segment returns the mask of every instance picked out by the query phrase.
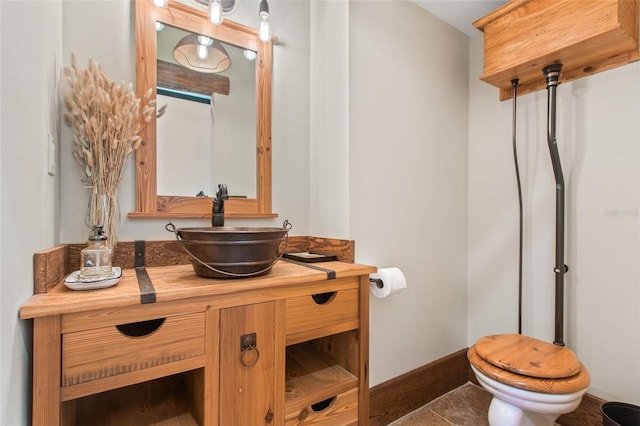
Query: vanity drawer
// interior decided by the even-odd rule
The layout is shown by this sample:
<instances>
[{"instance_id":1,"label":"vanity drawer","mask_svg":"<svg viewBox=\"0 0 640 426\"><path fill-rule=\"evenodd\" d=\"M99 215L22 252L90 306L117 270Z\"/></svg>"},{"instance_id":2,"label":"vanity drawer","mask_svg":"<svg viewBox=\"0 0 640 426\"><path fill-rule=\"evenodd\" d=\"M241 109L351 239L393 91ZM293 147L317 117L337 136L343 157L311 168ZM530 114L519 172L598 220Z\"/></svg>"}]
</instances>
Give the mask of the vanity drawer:
<instances>
[{"instance_id":1,"label":"vanity drawer","mask_svg":"<svg viewBox=\"0 0 640 426\"><path fill-rule=\"evenodd\" d=\"M285 313L285 332L287 336L303 333L309 333L315 330L330 327L337 327L331 334L358 327L359 299L359 288L354 288L292 298L286 300ZM311 334L305 336L306 339L316 337ZM287 344L294 343L287 339Z\"/></svg>"},{"instance_id":2,"label":"vanity drawer","mask_svg":"<svg viewBox=\"0 0 640 426\"><path fill-rule=\"evenodd\" d=\"M119 375L203 356L205 349L205 312L194 313L81 331L62 334L62 386L65 387Z\"/></svg>"},{"instance_id":3,"label":"vanity drawer","mask_svg":"<svg viewBox=\"0 0 640 426\"><path fill-rule=\"evenodd\" d=\"M292 412L287 412L285 418L285 426L289 426L315 424L325 424L335 426L357 425L358 421L358 389L355 388L351 390L328 399L308 406L300 410Z\"/></svg>"}]
</instances>

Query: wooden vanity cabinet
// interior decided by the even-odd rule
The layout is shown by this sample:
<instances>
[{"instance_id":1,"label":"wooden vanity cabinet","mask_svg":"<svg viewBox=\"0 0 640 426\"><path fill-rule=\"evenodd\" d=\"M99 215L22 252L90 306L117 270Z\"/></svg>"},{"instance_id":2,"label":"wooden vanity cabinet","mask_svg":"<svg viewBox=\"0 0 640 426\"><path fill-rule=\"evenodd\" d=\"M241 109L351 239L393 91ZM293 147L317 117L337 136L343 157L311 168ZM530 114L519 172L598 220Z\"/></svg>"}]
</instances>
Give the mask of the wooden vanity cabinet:
<instances>
[{"instance_id":1,"label":"wooden vanity cabinet","mask_svg":"<svg viewBox=\"0 0 640 426\"><path fill-rule=\"evenodd\" d=\"M154 288L154 303L143 303L136 269L125 269L121 281L113 288L85 291L69 291L61 281L45 293L35 295L21 307L21 319L33 318L34 332L33 357L33 425L100 425L104 424L133 425L145 424L227 426L325 424L334 426L368 424L368 274L375 271L375 267L339 262L327 262L319 269L282 261L266 276L240 280L215 280L197 277L189 264L145 268Z\"/></svg>"}]
</instances>

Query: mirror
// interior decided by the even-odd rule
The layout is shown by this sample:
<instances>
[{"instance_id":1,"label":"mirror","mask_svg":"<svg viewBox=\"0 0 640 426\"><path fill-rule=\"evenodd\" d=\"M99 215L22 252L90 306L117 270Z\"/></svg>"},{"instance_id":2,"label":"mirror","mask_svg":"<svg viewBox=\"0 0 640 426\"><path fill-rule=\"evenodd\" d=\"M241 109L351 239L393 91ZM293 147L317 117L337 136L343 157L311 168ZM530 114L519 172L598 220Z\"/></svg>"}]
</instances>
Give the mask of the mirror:
<instances>
[{"instance_id":1,"label":"mirror","mask_svg":"<svg viewBox=\"0 0 640 426\"><path fill-rule=\"evenodd\" d=\"M260 42L257 36L257 30L226 20L220 25L214 25L209 22L206 11L172 1L165 8L158 8L150 1L136 1L136 93L141 98L150 87L155 94L159 81L164 82L163 70L158 61L158 37L156 33L156 22L160 22L167 26L220 41L227 47L256 52L255 65L255 96L253 120L247 127L253 129L254 142L242 148L241 137L221 145L211 144L211 139L216 139L215 131L199 135L204 147L198 158L206 157L202 152L211 152L212 156L204 160L216 168L216 161L221 160L224 165L215 170L203 172L204 176L214 176L208 179L209 191L202 187L205 178L200 177L190 189L181 190L168 184L158 185L160 179L165 182L182 180L183 173L166 159L178 152L190 155L194 153L184 149L188 144L183 141L182 135L190 132L176 125L171 127L172 136L163 142L164 135L157 137L165 123L160 123L165 117L150 121L141 132L143 142L136 152L136 212L129 213L129 217L211 217L212 197L219 182L227 184L231 197L225 204L225 217L274 217L278 215L271 211L271 78L272 42ZM243 167L253 165L249 173L255 184L243 184L234 192L233 183L225 181L224 168L233 164L233 157L226 157L230 144L236 144L244 152ZM210 82L220 77L216 74L184 70L200 75ZM166 155L167 146L160 144L169 144L175 153ZM214 122L216 127L225 128L226 124ZM218 97L216 92L213 96L214 109ZM205 126L211 127L210 115ZM211 104L204 104L210 114ZM214 113L214 120L223 119ZM196 196L202 190L205 196ZM169 194L162 192L163 186ZM169 113L171 104L164 115ZM165 100L159 100L161 106ZM168 96L174 100L178 97Z\"/></svg>"},{"instance_id":2,"label":"mirror","mask_svg":"<svg viewBox=\"0 0 640 426\"><path fill-rule=\"evenodd\" d=\"M184 196L207 195L216 194L218 183L225 183L231 191L230 197L252 198L256 197L256 71L255 61L257 52L212 39L169 26L164 24L157 32L157 95L158 105L167 106L165 112L157 122L157 194L170 194Z\"/></svg>"}]
</instances>

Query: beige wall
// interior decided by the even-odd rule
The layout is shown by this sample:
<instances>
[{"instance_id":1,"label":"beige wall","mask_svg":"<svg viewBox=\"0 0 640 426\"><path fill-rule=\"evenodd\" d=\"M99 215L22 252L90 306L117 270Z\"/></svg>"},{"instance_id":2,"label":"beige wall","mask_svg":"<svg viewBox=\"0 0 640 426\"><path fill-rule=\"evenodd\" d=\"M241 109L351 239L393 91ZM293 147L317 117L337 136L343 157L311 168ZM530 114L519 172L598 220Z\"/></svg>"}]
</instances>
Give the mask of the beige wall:
<instances>
[{"instance_id":1,"label":"beige wall","mask_svg":"<svg viewBox=\"0 0 640 426\"><path fill-rule=\"evenodd\" d=\"M339 238L349 238L350 229L349 216L349 185L350 169L349 165L350 87L349 77L350 59L349 24L350 4L348 0L311 2L311 15L310 30L311 42L310 93L311 97L310 118L310 154L309 158L310 192L310 234Z\"/></svg>"},{"instance_id":2,"label":"beige wall","mask_svg":"<svg viewBox=\"0 0 640 426\"><path fill-rule=\"evenodd\" d=\"M0 424L11 426L29 423L30 415L31 322L18 320L18 309L33 293L32 259L34 251L55 245L57 239L58 217L57 210L58 176L47 175L48 155L48 133L58 138L56 94L61 60L61 6L59 1L0 1L0 292Z\"/></svg>"},{"instance_id":3,"label":"beige wall","mask_svg":"<svg viewBox=\"0 0 640 426\"><path fill-rule=\"evenodd\" d=\"M349 82L350 114L349 178L350 236L356 240L356 260L382 267L398 266L403 270L408 282L407 290L388 298L371 300L371 349L370 354L371 386L384 381L465 347L466 343L466 264L468 76L468 37L435 18L411 2L386 2L352 1L350 5L350 78Z\"/></svg>"},{"instance_id":4,"label":"beige wall","mask_svg":"<svg viewBox=\"0 0 640 426\"><path fill-rule=\"evenodd\" d=\"M591 372L592 384L588 392L606 399L640 404L640 280L639 173L640 147L640 64L635 63L558 86L557 138L566 185L566 262L570 269L565 279L565 341ZM518 237L518 209L511 137L511 102L498 102L498 90L476 79L482 70L482 38L480 34L471 39L470 62L469 185L469 267L468 271L469 345L483 335L517 331ZM520 97L518 104L518 143L525 207L523 284L524 290L523 333L551 342L554 337L554 296L555 184L546 139L547 98L545 90Z\"/></svg>"}]
</instances>

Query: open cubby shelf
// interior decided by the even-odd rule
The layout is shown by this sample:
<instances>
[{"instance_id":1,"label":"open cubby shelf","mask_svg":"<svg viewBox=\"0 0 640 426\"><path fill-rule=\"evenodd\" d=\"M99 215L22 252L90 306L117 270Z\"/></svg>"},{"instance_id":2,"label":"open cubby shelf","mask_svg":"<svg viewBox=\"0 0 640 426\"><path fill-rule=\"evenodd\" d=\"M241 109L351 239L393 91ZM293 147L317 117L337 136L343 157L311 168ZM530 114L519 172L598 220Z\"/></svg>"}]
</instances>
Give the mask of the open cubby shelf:
<instances>
[{"instance_id":1,"label":"open cubby shelf","mask_svg":"<svg viewBox=\"0 0 640 426\"><path fill-rule=\"evenodd\" d=\"M76 426L104 426L117 424L121 426L134 426L160 424L168 426L197 426L201 424L196 413L201 410L196 407L196 402L187 385L189 374L202 374L202 369L165 377L96 394L63 403L64 424Z\"/></svg>"},{"instance_id":2,"label":"open cubby shelf","mask_svg":"<svg viewBox=\"0 0 640 426\"><path fill-rule=\"evenodd\" d=\"M288 413L325 400L358 387L358 378L329 357L317 351L311 341L287 347L286 362L285 397L286 412Z\"/></svg>"}]
</instances>

